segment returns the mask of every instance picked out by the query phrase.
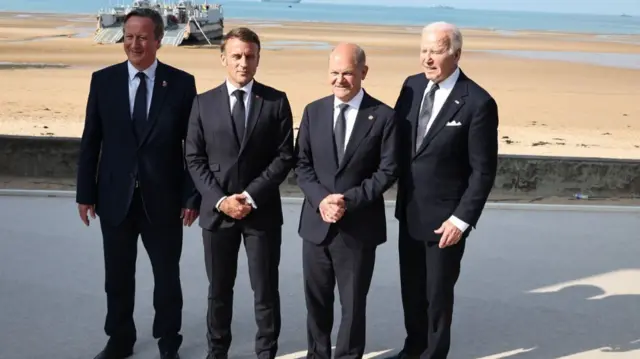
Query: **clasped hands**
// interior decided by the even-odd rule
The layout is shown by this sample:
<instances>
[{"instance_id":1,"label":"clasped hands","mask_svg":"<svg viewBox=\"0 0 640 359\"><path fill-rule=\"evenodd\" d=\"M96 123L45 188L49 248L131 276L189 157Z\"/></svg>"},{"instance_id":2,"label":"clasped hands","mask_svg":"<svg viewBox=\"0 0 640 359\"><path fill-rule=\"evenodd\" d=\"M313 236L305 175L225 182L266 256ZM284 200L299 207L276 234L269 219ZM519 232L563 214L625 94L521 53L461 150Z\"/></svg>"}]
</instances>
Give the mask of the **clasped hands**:
<instances>
[{"instance_id":1,"label":"clasped hands","mask_svg":"<svg viewBox=\"0 0 640 359\"><path fill-rule=\"evenodd\" d=\"M246 195L242 194L234 194L227 197L221 202L219 207L220 211L224 213L230 217L238 220L242 219L249 214L252 209L252 205L248 203Z\"/></svg>"},{"instance_id":2,"label":"clasped hands","mask_svg":"<svg viewBox=\"0 0 640 359\"><path fill-rule=\"evenodd\" d=\"M325 222L330 223L335 223L340 220L343 216L346 210L344 198L343 194L330 194L321 201L319 205L319 210L322 218Z\"/></svg>"}]
</instances>

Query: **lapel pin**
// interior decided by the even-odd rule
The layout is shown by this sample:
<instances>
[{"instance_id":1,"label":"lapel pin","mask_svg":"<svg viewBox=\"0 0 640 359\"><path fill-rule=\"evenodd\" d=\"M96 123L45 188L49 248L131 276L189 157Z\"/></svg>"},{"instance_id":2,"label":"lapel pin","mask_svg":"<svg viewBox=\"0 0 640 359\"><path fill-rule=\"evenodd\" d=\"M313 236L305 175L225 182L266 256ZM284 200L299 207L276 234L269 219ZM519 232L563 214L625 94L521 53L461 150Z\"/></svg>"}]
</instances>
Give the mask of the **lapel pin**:
<instances>
[{"instance_id":1,"label":"lapel pin","mask_svg":"<svg viewBox=\"0 0 640 359\"><path fill-rule=\"evenodd\" d=\"M456 102L454 103L459 104L459 101L457 100L454 101Z\"/></svg>"},{"instance_id":2,"label":"lapel pin","mask_svg":"<svg viewBox=\"0 0 640 359\"><path fill-rule=\"evenodd\" d=\"M369 115L368 118L368 120L372 120L375 118L371 115Z\"/></svg>"},{"instance_id":3,"label":"lapel pin","mask_svg":"<svg viewBox=\"0 0 640 359\"><path fill-rule=\"evenodd\" d=\"M167 81L162 81L162 87L167 87Z\"/></svg>"}]
</instances>

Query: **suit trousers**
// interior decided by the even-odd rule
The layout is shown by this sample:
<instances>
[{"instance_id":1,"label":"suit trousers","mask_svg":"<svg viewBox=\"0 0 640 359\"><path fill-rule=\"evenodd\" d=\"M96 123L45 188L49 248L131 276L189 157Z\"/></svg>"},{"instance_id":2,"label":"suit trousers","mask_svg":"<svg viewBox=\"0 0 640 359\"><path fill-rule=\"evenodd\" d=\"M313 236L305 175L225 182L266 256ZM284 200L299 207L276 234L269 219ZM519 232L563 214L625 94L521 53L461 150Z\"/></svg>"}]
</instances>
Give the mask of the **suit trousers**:
<instances>
[{"instance_id":1,"label":"suit trousers","mask_svg":"<svg viewBox=\"0 0 640 359\"><path fill-rule=\"evenodd\" d=\"M279 286L279 268L281 244L281 226L266 230L257 230L244 227L239 223L233 227L211 231L203 229L203 240L206 270L209 282L207 321L207 336L209 351L214 357L227 355L232 339L231 327L233 303L233 290L236 277L239 248L243 238L248 260L248 266L251 287L254 293L254 307L257 330L255 342L255 351L259 359L274 359L278 349L278 340L281 328L281 316Z\"/></svg>"},{"instance_id":2,"label":"suit trousers","mask_svg":"<svg viewBox=\"0 0 640 359\"><path fill-rule=\"evenodd\" d=\"M160 351L177 350L183 341L179 332L181 328L183 300L180 278L180 269L179 264L182 250L183 230L181 219L177 215L175 221L156 223L150 223L146 215L140 191L135 189L129 211L126 217L119 225L113 226L101 220L105 268L105 289L107 297L107 315L104 329L109 338L108 345L125 349L131 348L136 340L136 329L133 318L135 291L135 278L138 242L139 235L150 259L154 278L153 304L155 311L152 333L154 338L159 339Z\"/></svg>"},{"instance_id":3,"label":"suit trousers","mask_svg":"<svg viewBox=\"0 0 640 359\"><path fill-rule=\"evenodd\" d=\"M334 358L362 358L365 349L366 335L366 304L374 267L376 250L376 246L365 246L349 247L333 225L329 237L319 245L303 239L303 261L304 289L307 311L307 329L308 351L307 358L320 359L331 359L331 336L334 314L334 289L337 282L341 306L341 317Z\"/></svg>"},{"instance_id":4,"label":"suit trousers","mask_svg":"<svg viewBox=\"0 0 640 359\"><path fill-rule=\"evenodd\" d=\"M462 238L456 245L440 249L437 242L418 240L409 235L406 225L400 222L399 253L402 301L404 310L404 319L407 336L405 340L403 351L411 356L421 356L426 359L445 359L449 352L451 340L451 329L454 301L454 288L460 273L460 266L465 246L468 231L464 233Z\"/></svg>"}]
</instances>

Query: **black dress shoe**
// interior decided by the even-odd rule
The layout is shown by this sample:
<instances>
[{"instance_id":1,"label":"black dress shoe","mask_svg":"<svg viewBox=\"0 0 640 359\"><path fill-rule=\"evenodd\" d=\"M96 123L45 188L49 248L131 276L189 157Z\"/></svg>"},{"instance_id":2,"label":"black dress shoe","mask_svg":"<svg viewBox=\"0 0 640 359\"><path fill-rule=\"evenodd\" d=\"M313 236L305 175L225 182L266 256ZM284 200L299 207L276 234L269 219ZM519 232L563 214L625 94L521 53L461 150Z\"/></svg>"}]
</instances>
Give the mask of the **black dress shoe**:
<instances>
[{"instance_id":1,"label":"black dress shoe","mask_svg":"<svg viewBox=\"0 0 640 359\"><path fill-rule=\"evenodd\" d=\"M178 353L173 351L168 351L166 352L162 352L160 358L163 359L180 359L180 357Z\"/></svg>"},{"instance_id":2,"label":"black dress shoe","mask_svg":"<svg viewBox=\"0 0 640 359\"><path fill-rule=\"evenodd\" d=\"M125 349L119 349L107 346L93 359L124 359L129 357L133 355L133 348Z\"/></svg>"},{"instance_id":3,"label":"black dress shoe","mask_svg":"<svg viewBox=\"0 0 640 359\"><path fill-rule=\"evenodd\" d=\"M419 359L420 357L420 355L411 355L403 351L400 351L399 353L393 356L388 357L385 359Z\"/></svg>"},{"instance_id":4,"label":"black dress shoe","mask_svg":"<svg viewBox=\"0 0 640 359\"><path fill-rule=\"evenodd\" d=\"M206 359L228 359L228 355L226 354L218 354L208 353Z\"/></svg>"}]
</instances>

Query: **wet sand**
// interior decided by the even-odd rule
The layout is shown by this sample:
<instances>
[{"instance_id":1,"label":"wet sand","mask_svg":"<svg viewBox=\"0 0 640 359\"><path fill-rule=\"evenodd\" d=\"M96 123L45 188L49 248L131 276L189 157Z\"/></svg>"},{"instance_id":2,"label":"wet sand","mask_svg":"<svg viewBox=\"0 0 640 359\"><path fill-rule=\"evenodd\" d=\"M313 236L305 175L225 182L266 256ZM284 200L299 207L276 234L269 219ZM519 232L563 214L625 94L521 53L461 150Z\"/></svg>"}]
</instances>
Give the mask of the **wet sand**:
<instances>
[{"instance_id":1,"label":"wet sand","mask_svg":"<svg viewBox=\"0 0 640 359\"><path fill-rule=\"evenodd\" d=\"M461 65L463 71L493 94L499 104L500 118L500 153L519 154L627 158L640 158L640 41L640 36L605 36L590 34L515 32L463 29L465 43ZM0 76L4 88L0 95L0 133L42 136L81 136L90 72L126 59L121 44L101 45L93 44L90 33L95 27L92 17L85 15L63 15L0 13ZM306 104L329 93L326 69L328 51L339 40L359 43L367 52L370 71L364 85L368 92L392 106L405 76L420 71L418 60L419 27L336 24L247 21L243 22L226 20L226 29L244 24L257 31L264 43L257 80L287 92L297 123ZM195 74L199 93L221 84L225 74L219 60L219 48L206 46L189 46L180 48L163 47L159 52L159 60ZM24 64L36 64L33 69Z\"/></svg>"}]
</instances>

